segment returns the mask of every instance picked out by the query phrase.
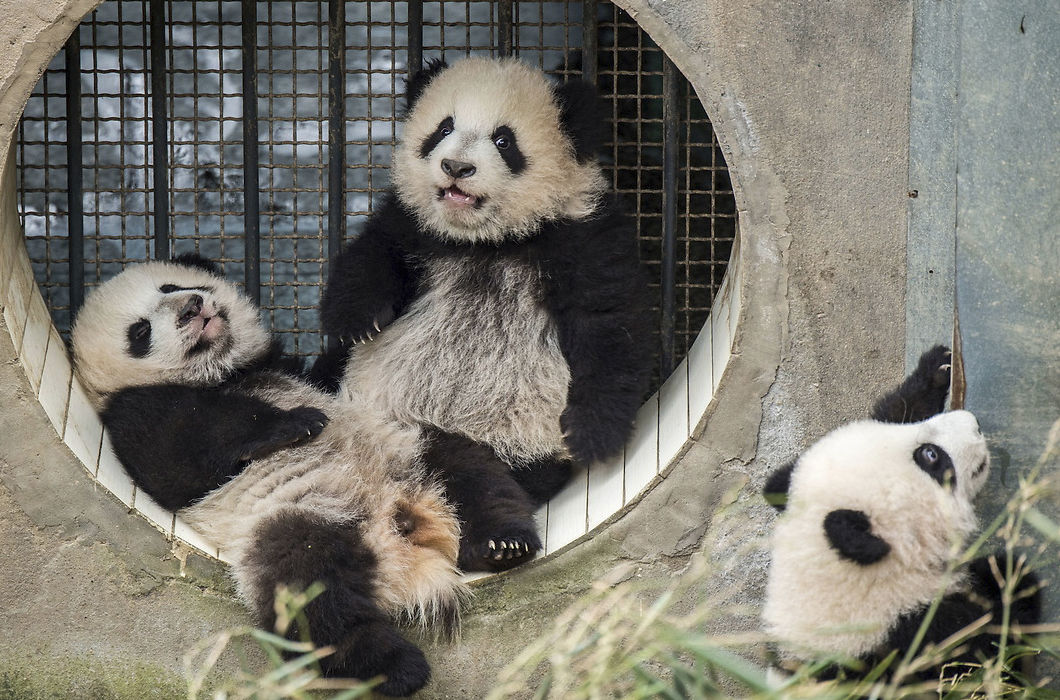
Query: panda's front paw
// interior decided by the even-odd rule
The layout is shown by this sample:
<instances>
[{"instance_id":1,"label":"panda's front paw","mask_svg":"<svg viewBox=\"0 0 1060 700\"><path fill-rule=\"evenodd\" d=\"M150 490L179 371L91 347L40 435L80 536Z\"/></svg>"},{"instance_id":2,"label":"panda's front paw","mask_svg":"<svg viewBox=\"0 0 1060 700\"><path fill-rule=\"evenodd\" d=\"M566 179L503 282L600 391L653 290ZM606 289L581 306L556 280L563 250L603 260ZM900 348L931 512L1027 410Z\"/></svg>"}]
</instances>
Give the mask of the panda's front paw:
<instances>
[{"instance_id":1,"label":"panda's front paw","mask_svg":"<svg viewBox=\"0 0 1060 700\"><path fill-rule=\"evenodd\" d=\"M513 523L507 526L497 528L488 534L461 537L458 565L463 571L504 571L531 560L542 547L533 521L526 523Z\"/></svg>"},{"instance_id":2,"label":"panda's front paw","mask_svg":"<svg viewBox=\"0 0 1060 700\"><path fill-rule=\"evenodd\" d=\"M374 688L377 693L393 697L403 697L411 695L422 688L430 680L430 667L424 655L416 646L404 639L388 626L381 623L368 623L359 633L358 643L339 644L336 653L321 658L321 667L326 677L351 677L364 680L382 676L384 681Z\"/></svg>"},{"instance_id":3,"label":"panda's front paw","mask_svg":"<svg viewBox=\"0 0 1060 700\"><path fill-rule=\"evenodd\" d=\"M259 439L244 447L241 457L241 461L250 461L263 458L283 449L295 446L311 440L320 434L329 421L326 414L315 408L302 406L288 411L283 411L273 422L271 426L265 427Z\"/></svg>"},{"instance_id":4,"label":"panda's front paw","mask_svg":"<svg viewBox=\"0 0 1060 700\"><path fill-rule=\"evenodd\" d=\"M372 341L382 330L392 323L396 316L394 308L390 305L370 313L361 315L359 320L349 323L340 336L340 342L344 345L358 345Z\"/></svg>"},{"instance_id":5,"label":"panda's front paw","mask_svg":"<svg viewBox=\"0 0 1060 700\"><path fill-rule=\"evenodd\" d=\"M942 345L937 345L921 355L913 375L920 378L926 386L938 391L946 391L950 385L952 353L949 348Z\"/></svg>"}]
</instances>

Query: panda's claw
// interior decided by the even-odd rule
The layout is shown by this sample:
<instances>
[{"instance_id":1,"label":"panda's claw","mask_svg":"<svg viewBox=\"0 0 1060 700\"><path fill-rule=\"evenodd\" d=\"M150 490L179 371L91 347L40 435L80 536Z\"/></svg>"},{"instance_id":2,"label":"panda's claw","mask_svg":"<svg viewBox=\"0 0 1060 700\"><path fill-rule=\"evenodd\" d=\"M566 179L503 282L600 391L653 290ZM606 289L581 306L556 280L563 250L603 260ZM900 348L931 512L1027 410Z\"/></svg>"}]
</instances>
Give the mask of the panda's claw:
<instances>
[{"instance_id":1,"label":"panda's claw","mask_svg":"<svg viewBox=\"0 0 1060 700\"><path fill-rule=\"evenodd\" d=\"M373 320L373 325L377 333L381 331L380 325L378 319L374 319L376 320Z\"/></svg>"},{"instance_id":2,"label":"panda's claw","mask_svg":"<svg viewBox=\"0 0 1060 700\"><path fill-rule=\"evenodd\" d=\"M495 540L490 539L488 543L488 547L491 551L496 549L496 545L494 541Z\"/></svg>"}]
</instances>

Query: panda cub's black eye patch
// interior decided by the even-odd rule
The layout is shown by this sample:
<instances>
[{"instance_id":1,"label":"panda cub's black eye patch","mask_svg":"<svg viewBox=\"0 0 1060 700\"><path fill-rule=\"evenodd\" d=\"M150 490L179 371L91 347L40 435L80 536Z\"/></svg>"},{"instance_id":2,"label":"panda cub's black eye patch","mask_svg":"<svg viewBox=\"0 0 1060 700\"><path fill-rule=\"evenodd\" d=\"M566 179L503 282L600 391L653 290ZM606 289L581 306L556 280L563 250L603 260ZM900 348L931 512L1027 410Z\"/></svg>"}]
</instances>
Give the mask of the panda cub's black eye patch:
<instances>
[{"instance_id":1,"label":"panda cub's black eye patch","mask_svg":"<svg viewBox=\"0 0 1060 700\"><path fill-rule=\"evenodd\" d=\"M129 325L127 330L128 348L130 355L137 358L141 358L145 357L149 354L151 347L151 323L146 319L141 319Z\"/></svg>"},{"instance_id":2,"label":"panda cub's black eye patch","mask_svg":"<svg viewBox=\"0 0 1060 700\"><path fill-rule=\"evenodd\" d=\"M453 117L447 117L439 123L434 132L423 141L419 150L419 158L426 158L442 140L453 132L455 128Z\"/></svg>"},{"instance_id":3,"label":"panda cub's black eye patch","mask_svg":"<svg viewBox=\"0 0 1060 700\"><path fill-rule=\"evenodd\" d=\"M526 159L518 146L515 135L511 128L506 125L503 125L494 130L491 139L509 170L516 175L523 171L526 166Z\"/></svg>"},{"instance_id":4,"label":"panda cub's black eye patch","mask_svg":"<svg viewBox=\"0 0 1060 700\"><path fill-rule=\"evenodd\" d=\"M930 443L925 443L917 447L914 452L913 457L918 467L930 476L941 485L948 483L953 486L957 477L952 460L946 451L937 445Z\"/></svg>"},{"instance_id":5,"label":"panda cub's black eye patch","mask_svg":"<svg viewBox=\"0 0 1060 700\"><path fill-rule=\"evenodd\" d=\"M159 287L159 291L166 294L182 291L198 291L209 292L213 290L208 287L187 287L171 284L164 284Z\"/></svg>"}]
</instances>

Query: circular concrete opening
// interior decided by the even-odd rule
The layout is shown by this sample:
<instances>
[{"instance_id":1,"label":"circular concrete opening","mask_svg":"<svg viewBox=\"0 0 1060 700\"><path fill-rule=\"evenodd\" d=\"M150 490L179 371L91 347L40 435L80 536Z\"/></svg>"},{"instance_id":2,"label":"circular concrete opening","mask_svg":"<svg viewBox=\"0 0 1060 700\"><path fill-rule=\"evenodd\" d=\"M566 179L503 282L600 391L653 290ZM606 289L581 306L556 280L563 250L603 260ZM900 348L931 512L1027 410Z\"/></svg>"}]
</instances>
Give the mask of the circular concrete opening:
<instances>
[{"instance_id":1,"label":"circular concrete opening","mask_svg":"<svg viewBox=\"0 0 1060 700\"><path fill-rule=\"evenodd\" d=\"M83 241L94 246L85 280L91 285L152 254L152 136L150 18L142 15L143 3L107 2L77 30L80 46L70 51L92 78L79 80L82 131L84 160L60 157L70 140L52 130L70 116L59 108L71 91L63 73L68 55L59 53L25 110L18 167L4 180L5 197L13 198L17 173L25 241L16 227L4 226L0 256L6 321L28 377L55 430L98 483L172 539L224 560L224 552L138 491L115 458L101 424L71 370L62 335L69 322L71 282L55 272L69 260L71 203L50 196L68 187L69 163L93 174L94 190L82 189ZM680 78L634 21L617 8L596 18L597 38L613 57L597 67L599 81L609 80L616 121L607 162L614 183L637 221L650 268L659 278L663 262L652 257L665 235L664 201L674 208L675 240L684 250L673 294L685 295L674 335L676 367L656 388L638 414L635 433L620 458L585 469L539 513L546 557L587 537L631 508L678 460L701 425L731 357L743 303L742 255L736 242L734 197L719 145L693 90L678 87L676 119L665 99L668 81ZM326 32L297 38L307 19L276 10L283 2L259 10L259 21L270 29L258 38L258 56L287 51L290 69L268 71L268 126L283 133L268 136L266 151L284 161L269 163L270 176L284 174L270 192L267 282L263 284L263 308L293 351L308 355L321 345L314 318L320 279L327 258L320 247L303 257L300 240L322 245L326 220L326 137L301 133L326 115L326 104L308 116L301 112L307 96L295 91L302 68L299 50L318 55L308 102L321 102L321 55L326 56ZM232 66L226 54L242 51L220 14L211 39L194 3L170 3L190 6L187 14L170 9L168 20L169 142L166 149L173 251L193 249L224 261L232 276L239 276L242 203L225 200L243 184L226 179L243 164L233 157L224 129L241 120L231 101L240 99L242 63ZM395 120L404 66L392 45L389 71L364 70L362 87L369 114L362 120L347 109L346 141L366 179L350 190L344 211L348 229L369 211L372 193L385 187L385 167L399 127ZM541 29L539 46L524 38L525 56L555 70L560 76L582 73L567 43L559 53L544 32L560 25L542 14L516 22L517 38L527 26ZM676 126L680 181L668 186L662 173L668 119ZM472 16L460 18L468 27L467 43L446 48L442 28L461 24L439 8L437 51L475 51ZM382 21L348 15L346 30L364 28L371 62L371 33ZM216 92L216 110L204 119L198 110L206 101L199 82L208 82ZM297 180L307 148L316 174L304 188ZM390 110L383 119L370 113L380 102ZM568 42L574 25L566 13L563 39ZM424 26L424 49L430 53L430 21ZM308 193L312 205L300 211L298 197ZM631 110L638 116L631 126L620 121ZM189 69L175 56L182 51L191 59ZM277 28L289 30L289 40L276 39ZM205 54L216 55L216 63L199 64ZM379 75L383 83L378 96L371 92ZM373 135L381 123L386 133L376 141ZM133 35L134 51L120 43ZM289 205L277 192L293 194ZM388 17L391 30L402 18Z\"/></svg>"}]
</instances>

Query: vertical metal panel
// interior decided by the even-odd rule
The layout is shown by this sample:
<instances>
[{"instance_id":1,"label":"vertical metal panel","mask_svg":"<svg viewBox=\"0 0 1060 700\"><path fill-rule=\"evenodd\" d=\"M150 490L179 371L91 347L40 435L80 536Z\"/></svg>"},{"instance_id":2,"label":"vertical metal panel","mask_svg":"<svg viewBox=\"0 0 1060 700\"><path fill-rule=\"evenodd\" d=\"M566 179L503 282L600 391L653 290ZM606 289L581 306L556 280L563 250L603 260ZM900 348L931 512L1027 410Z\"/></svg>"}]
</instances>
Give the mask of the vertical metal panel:
<instances>
[{"instance_id":1,"label":"vertical metal panel","mask_svg":"<svg viewBox=\"0 0 1060 700\"><path fill-rule=\"evenodd\" d=\"M415 0L410 0L407 4L407 45L408 49L407 66L408 77L410 77L420 70L423 64L422 50L423 46L423 9L422 2Z\"/></svg>"},{"instance_id":2,"label":"vertical metal panel","mask_svg":"<svg viewBox=\"0 0 1060 700\"><path fill-rule=\"evenodd\" d=\"M676 280L676 226L678 158L678 141L679 113L677 71L672 61L664 55L663 60L663 115L662 234L661 285L660 365L661 377L667 377L674 368L675 308Z\"/></svg>"},{"instance_id":3,"label":"vertical metal panel","mask_svg":"<svg viewBox=\"0 0 1060 700\"><path fill-rule=\"evenodd\" d=\"M150 44L153 171L154 257L162 260L170 258L168 231L169 227L168 158L168 122L166 110L165 8L163 0L150 0Z\"/></svg>"},{"instance_id":4,"label":"vertical metal panel","mask_svg":"<svg viewBox=\"0 0 1060 700\"><path fill-rule=\"evenodd\" d=\"M257 42L257 16L255 0L242 0L242 53L243 125L244 191L244 247L245 291L256 304L260 302L260 218L259 205L260 201L259 186L257 78L256 46Z\"/></svg>"},{"instance_id":5,"label":"vertical metal panel","mask_svg":"<svg viewBox=\"0 0 1060 700\"><path fill-rule=\"evenodd\" d=\"M329 64L328 95L329 108L328 117L329 130L328 153L329 160L328 181L328 244L329 271L341 249L344 231L345 169L345 111L344 107L345 31L345 0L329 0L329 44L328 48Z\"/></svg>"},{"instance_id":6,"label":"vertical metal panel","mask_svg":"<svg viewBox=\"0 0 1060 700\"><path fill-rule=\"evenodd\" d=\"M84 269L83 174L82 167L83 159L81 93L80 28L75 28L65 47L65 77L66 87L68 211L69 278L70 314L72 319L83 302L84 290Z\"/></svg>"},{"instance_id":7,"label":"vertical metal panel","mask_svg":"<svg viewBox=\"0 0 1060 700\"><path fill-rule=\"evenodd\" d=\"M597 84L598 21L596 0L585 0L583 4L582 27L582 71L583 79L589 83Z\"/></svg>"},{"instance_id":8,"label":"vertical metal panel","mask_svg":"<svg viewBox=\"0 0 1060 700\"><path fill-rule=\"evenodd\" d=\"M513 0L500 0L497 4L497 10L498 54L502 57L512 56L513 50Z\"/></svg>"}]
</instances>

